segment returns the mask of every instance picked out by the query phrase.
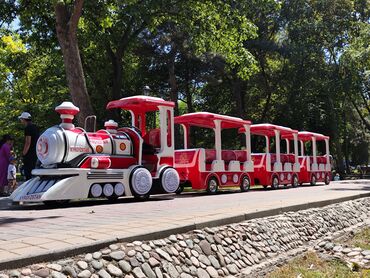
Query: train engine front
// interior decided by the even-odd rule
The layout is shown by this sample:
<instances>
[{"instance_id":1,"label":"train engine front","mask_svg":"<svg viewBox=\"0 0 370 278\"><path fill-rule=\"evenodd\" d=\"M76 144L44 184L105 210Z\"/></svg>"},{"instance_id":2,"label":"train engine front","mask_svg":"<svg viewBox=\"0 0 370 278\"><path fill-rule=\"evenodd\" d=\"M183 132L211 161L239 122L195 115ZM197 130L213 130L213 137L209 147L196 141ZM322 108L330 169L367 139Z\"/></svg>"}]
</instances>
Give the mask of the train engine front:
<instances>
[{"instance_id":1,"label":"train engine front","mask_svg":"<svg viewBox=\"0 0 370 278\"><path fill-rule=\"evenodd\" d=\"M133 196L140 199L147 199L152 190L153 180L153 174L146 168L142 166L142 157L143 139L138 129L126 127L118 129L118 124L112 120L105 122L105 129L94 132L87 132L83 129L74 126L72 121L80 109L69 102L64 102L54 109L60 114L62 121L60 125L49 128L38 139L36 150L41 167L32 171L34 177L17 188L11 196L12 201L25 203L32 202L58 202L74 199L96 198L103 197L110 199L116 199L122 196Z\"/></svg>"}]
</instances>

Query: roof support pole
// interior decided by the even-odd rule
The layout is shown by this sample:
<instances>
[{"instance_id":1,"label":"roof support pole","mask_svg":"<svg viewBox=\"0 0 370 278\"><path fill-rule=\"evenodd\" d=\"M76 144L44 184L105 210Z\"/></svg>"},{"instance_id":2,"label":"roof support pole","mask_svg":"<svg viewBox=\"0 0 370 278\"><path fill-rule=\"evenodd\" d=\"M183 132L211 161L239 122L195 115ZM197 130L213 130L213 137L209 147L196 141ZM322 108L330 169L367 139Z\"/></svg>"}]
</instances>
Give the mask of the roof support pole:
<instances>
[{"instance_id":1,"label":"roof support pole","mask_svg":"<svg viewBox=\"0 0 370 278\"><path fill-rule=\"evenodd\" d=\"M304 156L304 143L301 139L300 141L301 151L301 156Z\"/></svg>"},{"instance_id":2,"label":"roof support pole","mask_svg":"<svg viewBox=\"0 0 370 278\"><path fill-rule=\"evenodd\" d=\"M330 158L329 143L329 139L325 139L326 155L326 160L327 158L326 162L328 162L325 164L330 165Z\"/></svg>"},{"instance_id":3,"label":"roof support pole","mask_svg":"<svg viewBox=\"0 0 370 278\"><path fill-rule=\"evenodd\" d=\"M267 136L265 136L266 144L266 149L265 153L267 154L270 153L270 146L269 137Z\"/></svg>"},{"instance_id":4,"label":"roof support pole","mask_svg":"<svg viewBox=\"0 0 370 278\"><path fill-rule=\"evenodd\" d=\"M214 130L215 134L215 144L216 156L216 160L222 160L222 154L221 137L221 121L219 120L214 120L215 126Z\"/></svg>"},{"instance_id":5,"label":"roof support pole","mask_svg":"<svg viewBox=\"0 0 370 278\"><path fill-rule=\"evenodd\" d=\"M295 163L298 163L298 134L294 133L293 135L294 143L294 149Z\"/></svg>"},{"instance_id":6,"label":"roof support pole","mask_svg":"<svg viewBox=\"0 0 370 278\"><path fill-rule=\"evenodd\" d=\"M246 144L247 160L249 163L252 159L251 158L251 140L250 125L245 124L243 125L245 129Z\"/></svg>"},{"instance_id":7,"label":"roof support pole","mask_svg":"<svg viewBox=\"0 0 370 278\"><path fill-rule=\"evenodd\" d=\"M316 138L314 137L312 137L312 145L313 159L313 163L316 164L317 164L317 151Z\"/></svg>"},{"instance_id":8,"label":"roof support pole","mask_svg":"<svg viewBox=\"0 0 370 278\"><path fill-rule=\"evenodd\" d=\"M189 147L189 126L185 125L186 124L181 124L181 125L183 129L184 145L184 149L188 149Z\"/></svg>"},{"instance_id":9,"label":"roof support pole","mask_svg":"<svg viewBox=\"0 0 370 278\"><path fill-rule=\"evenodd\" d=\"M265 136L266 144L266 152L265 150L266 156L266 170L270 172L271 170L271 164L270 147L270 138L267 136Z\"/></svg>"},{"instance_id":10,"label":"roof support pole","mask_svg":"<svg viewBox=\"0 0 370 278\"><path fill-rule=\"evenodd\" d=\"M274 130L275 134L275 138L276 152L276 159L277 163L280 163L281 162L280 151L280 134L279 130Z\"/></svg>"},{"instance_id":11,"label":"roof support pole","mask_svg":"<svg viewBox=\"0 0 370 278\"><path fill-rule=\"evenodd\" d=\"M134 112L131 110L129 110L129 111L131 115L131 126L135 126L136 128L136 118Z\"/></svg>"},{"instance_id":12,"label":"roof support pole","mask_svg":"<svg viewBox=\"0 0 370 278\"><path fill-rule=\"evenodd\" d=\"M289 139L285 139L286 143L286 153L289 154L290 154L290 143Z\"/></svg>"}]
</instances>

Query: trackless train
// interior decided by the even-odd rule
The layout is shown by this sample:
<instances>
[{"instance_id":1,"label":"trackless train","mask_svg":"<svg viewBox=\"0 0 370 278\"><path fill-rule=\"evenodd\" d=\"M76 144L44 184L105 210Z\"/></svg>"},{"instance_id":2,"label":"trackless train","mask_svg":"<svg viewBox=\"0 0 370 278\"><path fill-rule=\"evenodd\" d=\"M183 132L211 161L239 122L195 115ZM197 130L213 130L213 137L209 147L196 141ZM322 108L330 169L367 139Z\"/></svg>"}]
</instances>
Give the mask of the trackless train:
<instances>
[{"instance_id":1,"label":"trackless train","mask_svg":"<svg viewBox=\"0 0 370 278\"><path fill-rule=\"evenodd\" d=\"M37 156L41 163L41 167L32 171L34 178L24 183L12 193L11 198L14 202L28 203L33 202L61 202L78 199L106 197L113 200L123 196L133 196L138 199L147 199L151 194L164 193L180 193L186 185L195 190L204 190L214 194L220 189L238 186L241 191L248 191L251 186L258 184L275 189L282 185L290 184L294 187L304 183L315 184L319 182L329 183L331 179L331 170L329 148L329 137L317 133L301 132L285 127L269 124L260 124L252 125L250 121L228 116L204 112L191 113L174 117L174 103L157 97L141 96L133 96L109 102L106 109L121 109L131 113L131 127L120 127L113 119L105 122L104 129L88 133L82 128L74 126L73 119L80 109L69 102L64 102L55 108L62 121L59 125L47 129L40 137L37 143ZM196 148L189 149L190 130L192 126L214 130L214 149ZM221 132L225 129L235 129L246 136L244 149L230 150L223 150ZM265 153L251 153L251 136L261 136L265 138ZM184 148L175 150L174 124L179 124L183 128ZM325 156L317 156L317 141L325 141ZM153 113L158 117L154 121L159 128L150 128L148 114ZM312 156L304 153L305 142L311 142ZM281 140L286 142L285 153L281 152ZM271 148L271 139L274 139L274 154Z\"/></svg>"}]
</instances>

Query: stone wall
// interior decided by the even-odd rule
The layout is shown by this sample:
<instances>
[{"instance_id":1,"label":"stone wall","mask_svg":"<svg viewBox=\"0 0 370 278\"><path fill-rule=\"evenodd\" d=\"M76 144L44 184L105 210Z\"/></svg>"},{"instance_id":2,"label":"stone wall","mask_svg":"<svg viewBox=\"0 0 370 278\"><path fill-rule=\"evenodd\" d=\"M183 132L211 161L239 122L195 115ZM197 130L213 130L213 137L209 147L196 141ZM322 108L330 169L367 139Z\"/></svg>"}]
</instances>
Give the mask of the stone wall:
<instances>
[{"instance_id":1,"label":"stone wall","mask_svg":"<svg viewBox=\"0 0 370 278\"><path fill-rule=\"evenodd\" d=\"M282 263L287 257L296 255L309 246L341 234L359 225L363 225L370 215L370 197L324 207L294 212L290 212L280 215L252 220L225 226L202 229L183 234L172 235L163 239L142 242L138 241L130 243L115 244L99 251L49 263L39 264L16 270L4 271L2 277L32 276L62 278L67 276L84 278L97 277L107 278L112 277L148 277L152 278L159 277L220 277L242 275L249 275L268 266Z\"/></svg>"}]
</instances>

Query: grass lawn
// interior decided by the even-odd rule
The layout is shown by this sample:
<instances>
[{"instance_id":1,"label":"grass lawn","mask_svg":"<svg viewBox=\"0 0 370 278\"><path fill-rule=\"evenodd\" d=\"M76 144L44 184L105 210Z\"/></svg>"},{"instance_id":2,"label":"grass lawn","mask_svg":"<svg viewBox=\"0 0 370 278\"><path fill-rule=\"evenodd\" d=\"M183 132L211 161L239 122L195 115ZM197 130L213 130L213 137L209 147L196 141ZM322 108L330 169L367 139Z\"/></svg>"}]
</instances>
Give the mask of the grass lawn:
<instances>
[{"instance_id":1,"label":"grass lawn","mask_svg":"<svg viewBox=\"0 0 370 278\"><path fill-rule=\"evenodd\" d=\"M285 265L270 273L265 277L272 278L329 278L333 277L337 278L355 278L370 277L370 270L361 270L358 272L354 272L349 269L344 263L338 260L326 261L319 258L315 252L309 252L298 258L294 259Z\"/></svg>"},{"instance_id":2,"label":"grass lawn","mask_svg":"<svg viewBox=\"0 0 370 278\"><path fill-rule=\"evenodd\" d=\"M347 241L346 242L347 245L359 247L366 250L370 250L370 227L368 227L355 234L353 238L352 238Z\"/></svg>"}]
</instances>

